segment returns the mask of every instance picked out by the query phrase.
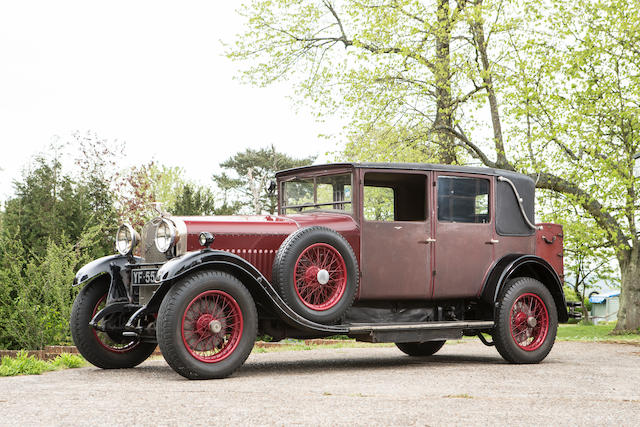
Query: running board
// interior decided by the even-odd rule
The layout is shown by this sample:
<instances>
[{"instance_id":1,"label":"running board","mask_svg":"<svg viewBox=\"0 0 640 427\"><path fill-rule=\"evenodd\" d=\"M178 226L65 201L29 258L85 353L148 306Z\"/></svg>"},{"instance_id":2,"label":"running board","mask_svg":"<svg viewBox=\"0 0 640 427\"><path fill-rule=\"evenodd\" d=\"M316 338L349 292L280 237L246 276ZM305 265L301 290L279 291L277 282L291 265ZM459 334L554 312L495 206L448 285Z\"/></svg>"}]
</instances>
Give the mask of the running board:
<instances>
[{"instance_id":1,"label":"running board","mask_svg":"<svg viewBox=\"0 0 640 427\"><path fill-rule=\"evenodd\" d=\"M442 322L403 323L385 324L371 324L355 323L348 325L348 336L360 341L379 343L380 342L420 342L437 340L460 339L465 332L471 333L476 336L477 331L485 331L494 328L494 321L447 321Z\"/></svg>"}]
</instances>

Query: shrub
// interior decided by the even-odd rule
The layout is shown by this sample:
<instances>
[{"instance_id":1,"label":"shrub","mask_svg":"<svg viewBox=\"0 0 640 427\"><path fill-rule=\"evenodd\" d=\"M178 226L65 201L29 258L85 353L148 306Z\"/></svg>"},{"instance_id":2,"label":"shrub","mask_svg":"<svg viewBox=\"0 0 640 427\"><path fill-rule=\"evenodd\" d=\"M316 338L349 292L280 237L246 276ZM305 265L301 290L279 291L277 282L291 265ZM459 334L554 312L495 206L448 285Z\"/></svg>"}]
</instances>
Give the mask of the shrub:
<instances>
[{"instance_id":1,"label":"shrub","mask_svg":"<svg viewBox=\"0 0 640 427\"><path fill-rule=\"evenodd\" d=\"M96 230L89 230L81 242L75 245L70 243L63 238L61 243L49 241L43 256L28 255L22 246L21 241L4 230L0 234L0 247L5 249L0 255L0 348L11 349L40 349L47 345L54 345L70 342L69 318L72 305L78 289L71 286L75 272L79 266L88 261L87 249L96 236Z\"/></svg>"},{"instance_id":2,"label":"shrub","mask_svg":"<svg viewBox=\"0 0 640 427\"><path fill-rule=\"evenodd\" d=\"M26 351L20 351L15 358L6 356L1 358L0 367L0 376L33 375L38 375L50 371L68 368L78 368L87 364L81 356L70 354L62 354L58 356L53 360L48 362L38 359L33 356L28 356Z\"/></svg>"},{"instance_id":3,"label":"shrub","mask_svg":"<svg viewBox=\"0 0 640 427\"><path fill-rule=\"evenodd\" d=\"M14 358L3 356L0 365L0 376L31 375L38 375L46 371L51 370L51 368L47 362L37 359L33 356L28 356L26 352L22 351Z\"/></svg>"}]
</instances>

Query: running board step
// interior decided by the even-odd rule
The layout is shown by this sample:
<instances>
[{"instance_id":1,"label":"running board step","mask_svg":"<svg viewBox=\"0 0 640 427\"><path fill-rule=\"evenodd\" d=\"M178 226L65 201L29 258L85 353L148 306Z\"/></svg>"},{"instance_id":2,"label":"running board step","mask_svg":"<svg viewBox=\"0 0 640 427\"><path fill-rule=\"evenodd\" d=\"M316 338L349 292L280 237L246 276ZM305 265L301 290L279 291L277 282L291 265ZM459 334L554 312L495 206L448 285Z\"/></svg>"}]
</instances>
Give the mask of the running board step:
<instances>
[{"instance_id":1,"label":"running board step","mask_svg":"<svg viewBox=\"0 0 640 427\"><path fill-rule=\"evenodd\" d=\"M436 340L459 339L463 336L464 332L469 332L493 329L494 325L494 321L447 321L444 322L402 323L386 324L366 324L356 323L347 325L349 330L348 335L359 341L374 342L420 342Z\"/></svg>"}]
</instances>

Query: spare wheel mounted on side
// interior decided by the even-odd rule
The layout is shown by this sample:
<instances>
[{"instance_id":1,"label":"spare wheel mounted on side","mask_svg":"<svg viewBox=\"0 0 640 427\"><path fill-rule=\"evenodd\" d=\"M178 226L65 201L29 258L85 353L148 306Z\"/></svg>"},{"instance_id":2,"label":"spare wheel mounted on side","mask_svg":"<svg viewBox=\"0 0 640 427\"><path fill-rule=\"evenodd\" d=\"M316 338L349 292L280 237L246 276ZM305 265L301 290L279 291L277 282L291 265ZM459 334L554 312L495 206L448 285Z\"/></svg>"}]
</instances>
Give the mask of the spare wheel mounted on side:
<instances>
[{"instance_id":1,"label":"spare wheel mounted on side","mask_svg":"<svg viewBox=\"0 0 640 427\"><path fill-rule=\"evenodd\" d=\"M312 321L325 324L337 321L353 303L358 287L358 263L353 250L345 238L338 233L326 227L314 226L297 230L285 239L278 251L274 260L273 271L273 281L284 301L297 313Z\"/></svg>"}]
</instances>

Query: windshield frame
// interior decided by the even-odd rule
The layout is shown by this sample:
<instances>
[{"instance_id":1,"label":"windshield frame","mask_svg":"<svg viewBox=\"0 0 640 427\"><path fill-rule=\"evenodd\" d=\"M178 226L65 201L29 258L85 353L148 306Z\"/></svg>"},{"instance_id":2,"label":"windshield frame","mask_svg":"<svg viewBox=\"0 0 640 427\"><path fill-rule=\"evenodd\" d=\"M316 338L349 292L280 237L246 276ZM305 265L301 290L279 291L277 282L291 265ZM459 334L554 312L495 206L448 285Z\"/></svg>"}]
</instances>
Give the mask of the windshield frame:
<instances>
[{"instance_id":1,"label":"windshield frame","mask_svg":"<svg viewBox=\"0 0 640 427\"><path fill-rule=\"evenodd\" d=\"M330 213L338 213L351 216L355 216L355 193L354 184L355 180L354 176L355 174L352 168L335 169L307 172L300 171L295 174L279 177L278 184L278 211L280 215L303 214L308 214L321 212ZM318 185L317 178L349 174L351 190L350 200L327 202L317 203L318 192ZM285 184L297 180L313 180L313 196L314 202L300 205L285 205ZM332 206L337 204L350 205L352 209L339 210L341 209L327 209L322 207L327 206ZM292 209L300 209L299 211L291 212ZM302 209L307 208L307 210Z\"/></svg>"}]
</instances>

